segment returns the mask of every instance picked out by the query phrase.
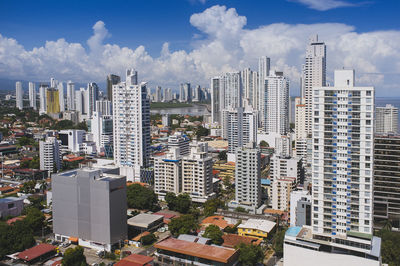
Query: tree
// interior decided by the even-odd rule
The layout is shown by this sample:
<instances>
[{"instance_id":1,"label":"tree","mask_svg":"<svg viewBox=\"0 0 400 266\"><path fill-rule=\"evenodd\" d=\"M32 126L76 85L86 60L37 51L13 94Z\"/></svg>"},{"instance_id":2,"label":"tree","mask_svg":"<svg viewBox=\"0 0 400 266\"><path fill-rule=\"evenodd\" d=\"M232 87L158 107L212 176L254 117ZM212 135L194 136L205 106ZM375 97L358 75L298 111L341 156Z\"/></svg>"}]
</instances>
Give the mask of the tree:
<instances>
[{"instance_id":1,"label":"tree","mask_svg":"<svg viewBox=\"0 0 400 266\"><path fill-rule=\"evenodd\" d=\"M23 184L22 189L21 189L23 193L29 194L34 192L34 189L36 185L36 181L32 180L30 181L28 181Z\"/></svg>"},{"instance_id":2,"label":"tree","mask_svg":"<svg viewBox=\"0 0 400 266\"><path fill-rule=\"evenodd\" d=\"M209 134L209 129L206 128L202 126L198 126L198 127L196 131L196 135L198 139L203 136L208 136Z\"/></svg>"},{"instance_id":3,"label":"tree","mask_svg":"<svg viewBox=\"0 0 400 266\"><path fill-rule=\"evenodd\" d=\"M41 232L41 231L45 225L45 217L43 213L38 209L33 207L28 207L27 210L26 214L26 218L24 220L27 224L33 231L34 232Z\"/></svg>"},{"instance_id":4,"label":"tree","mask_svg":"<svg viewBox=\"0 0 400 266\"><path fill-rule=\"evenodd\" d=\"M218 159L221 160L225 160L223 161L227 160L227 151L223 150L225 151L220 151L218 154Z\"/></svg>"},{"instance_id":5,"label":"tree","mask_svg":"<svg viewBox=\"0 0 400 266\"><path fill-rule=\"evenodd\" d=\"M33 138L29 138L25 136L24 136L20 138L19 137L18 143L20 146L33 145L35 141L34 140Z\"/></svg>"},{"instance_id":6,"label":"tree","mask_svg":"<svg viewBox=\"0 0 400 266\"><path fill-rule=\"evenodd\" d=\"M204 234L203 233L203 237L210 238L213 244L217 245L221 245L223 242L223 237L222 239L223 233L218 226L212 224L207 227Z\"/></svg>"},{"instance_id":7,"label":"tree","mask_svg":"<svg viewBox=\"0 0 400 266\"><path fill-rule=\"evenodd\" d=\"M262 140L260 143L260 147L269 147L269 145L266 141Z\"/></svg>"},{"instance_id":8,"label":"tree","mask_svg":"<svg viewBox=\"0 0 400 266\"><path fill-rule=\"evenodd\" d=\"M193 234L199 227L199 226L194 216L189 214L187 214L181 216L177 218L172 219L168 226L169 229L172 235L176 237L180 235L181 234Z\"/></svg>"},{"instance_id":9,"label":"tree","mask_svg":"<svg viewBox=\"0 0 400 266\"><path fill-rule=\"evenodd\" d=\"M82 247L78 246L74 248L69 248L65 251L64 256L62 260L62 265L71 266L86 266L87 264L85 255L82 253L84 253L84 249Z\"/></svg>"},{"instance_id":10,"label":"tree","mask_svg":"<svg viewBox=\"0 0 400 266\"><path fill-rule=\"evenodd\" d=\"M133 208L143 210L156 210L158 201L157 197L154 191L139 184L133 184L127 187L127 200L129 208Z\"/></svg>"},{"instance_id":11,"label":"tree","mask_svg":"<svg viewBox=\"0 0 400 266\"><path fill-rule=\"evenodd\" d=\"M283 228L283 229L277 232L276 233L273 239L273 248L275 252L278 257L282 257L283 255L283 246L284 238L287 228Z\"/></svg>"},{"instance_id":12,"label":"tree","mask_svg":"<svg viewBox=\"0 0 400 266\"><path fill-rule=\"evenodd\" d=\"M36 243L31 229L28 224L24 221L17 221L10 225L4 224L0 224L0 259L4 258L5 255L14 253L20 251L22 251L33 246Z\"/></svg>"},{"instance_id":13,"label":"tree","mask_svg":"<svg viewBox=\"0 0 400 266\"><path fill-rule=\"evenodd\" d=\"M34 156L32 160L31 160L29 164L29 168L34 169L39 169L40 167L40 161L39 156Z\"/></svg>"},{"instance_id":14,"label":"tree","mask_svg":"<svg viewBox=\"0 0 400 266\"><path fill-rule=\"evenodd\" d=\"M39 182L40 186L40 189L43 193L48 187L48 185L46 181L44 180L43 180Z\"/></svg>"},{"instance_id":15,"label":"tree","mask_svg":"<svg viewBox=\"0 0 400 266\"><path fill-rule=\"evenodd\" d=\"M157 240L156 236L152 233L151 234L141 237L140 241L142 244L143 245L150 245L156 241Z\"/></svg>"},{"instance_id":16,"label":"tree","mask_svg":"<svg viewBox=\"0 0 400 266\"><path fill-rule=\"evenodd\" d=\"M204 207L204 215L208 217L214 215L214 214L217 210L217 209L222 207L225 205L224 202L219 199L215 198L214 199L210 199L205 202Z\"/></svg>"},{"instance_id":17,"label":"tree","mask_svg":"<svg viewBox=\"0 0 400 266\"><path fill-rule=\"evenodd\" d=\"M255 265L258 263L262 262L264 258L264 253L261 248L262 247L251 244L246 244L242 243L237 246L239 250L240 255L239 256L239 262L243 265Z\"/></svg>"},{"instance_id":18,"label":"tree","mask_svg":"<svg viewBox=\"0 0 400 266\"><path fill-rule=\"evenodd\" d=\"M380 230L377 234L382 240L381 250L382 258L382 262L391 265L400 265L400 233L394 232L391 231L391 227L388 223L387 226L386 226Z\"/></svg>"},{"instance_id":19,"label":"tree","mask_svg":"<svg viewBox=\"0 0 400 266\"><path fill-rule=\"evenodd\" d=\"M83 121L79 123L78 124L75 128L78 129L88 131L88 127L85 121Z\"/></svg>"},{"instance_id":20,"label":"tree","mask_svg":"<svg viewBox=\"0 0 400 266\"><path fill-rule=\"evenodd\" d=\"M238 212L247 213L246 209L242 207L241 208L240 206L236 208L235 211Z\"/></svg>"},{"instance_id":21,"label":"tree","mask_svg":"<svg viewBox=\"0 0 400 266\"><path fill-rule=\"evenodd\" d=\"M177 197L173 192L168 192L165 197L165 199L168 205L168 208L171 210L177 211L185 214L189 212L191 205L191 200L189 195L185 193L181 194L180 193Z\"/></svg>"}]
</instances>

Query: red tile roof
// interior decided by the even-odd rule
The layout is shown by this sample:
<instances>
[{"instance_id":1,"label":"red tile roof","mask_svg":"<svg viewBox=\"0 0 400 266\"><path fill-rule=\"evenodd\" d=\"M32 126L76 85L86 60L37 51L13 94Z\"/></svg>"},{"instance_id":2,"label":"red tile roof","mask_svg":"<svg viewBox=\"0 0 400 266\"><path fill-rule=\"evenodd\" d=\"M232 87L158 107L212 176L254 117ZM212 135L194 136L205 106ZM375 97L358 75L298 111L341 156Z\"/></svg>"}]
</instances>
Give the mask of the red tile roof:
<instances>
[{"instance_id":1,"label":"red tile roof","mask_svg":"<svg viewBox=\"0 0 400 266\"><path fill-rule=\"evenodd\" d=\"M143 255L137 254L131 254L115 264L117 266L139 266L148 265L154 260L152 259L154 258Z\"/></svg>"},{"instance_id":2,"label":"red tile roof","mask_svg":"<svg viewBox=\"0 0 400 266\"><path fill-rule=\"evenodd\" d=\"M228 226L232 226L234 225L230 225L224 218L224 216L209 216L211 217L207 217L202 221L201 225L204 226L208 226L212 224L217 226L221 229L223 229L227 227Z\"/></svg>"},{"instance_id":3,"label":"red tile roof","mask_svg":"<svg viewBox=\"0 0 400 266\"><path fill-rule=\"evenodd\" d=\"M222 237L224 241L222 245L226 247L234 248L236 246L242 243L249 244L260 245L261 241L260 239L253 237L241 236L234 234L225 234L227 235L223 235Z\"/></svg>"},{"instance_id":4,"label":"red tile roof","mask_svg":"<svg viewBox=\"0 0 400 266\"><path fill-rule=\"evenodd\" d=\"M164 216L164 219L171 219L175 217L177 215L173 214L170 214L161 212L157 212L153 214L157 215L161 215Z\"/></svg>"},{"instance_id":5,"label":"red tile roof","mask_svg":"<svg viewBox=\"0 0 400 266\"><path fill-rule=\"evenodd\" d=\"M37 258L50 252L55 251L56 248L57 247L49 244L41 243L43 244L40 244L24 251L18 254L18 258L19 258L27 262L29 262Z\"/></svg>"}]
</instances>

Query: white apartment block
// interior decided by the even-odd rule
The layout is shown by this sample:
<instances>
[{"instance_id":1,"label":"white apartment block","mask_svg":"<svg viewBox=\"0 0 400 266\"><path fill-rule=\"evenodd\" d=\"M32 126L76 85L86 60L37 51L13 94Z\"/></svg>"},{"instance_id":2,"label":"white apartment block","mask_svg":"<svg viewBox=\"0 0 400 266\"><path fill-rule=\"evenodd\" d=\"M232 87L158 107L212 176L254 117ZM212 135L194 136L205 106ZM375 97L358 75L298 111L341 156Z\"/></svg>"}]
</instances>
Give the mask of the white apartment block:
<instances>
[{"instance_id":1,"label":"white apartment block","mask_svg":"<svg viewBox=\"0 0 400 266\"><path fill-rule=\"evenodd\" d=\"M225 110L224 102L224 98L225 80L223 76L221 76L217 77L211 78L211 86L210 84L211 90L211 118L213 123L217 123L221 124L222 120L222 118L221 113L224 108Z\"/></svg>"},{"instance_id":2,"label":"white apartment block","mask_svg":"<svg viewBox=\"0 0 400 266\"><path fill-rule=\"evenodd\" d=\"M45 114L47 109L46 100L46 92L48 88L48 86L43 84L41 84L39 88L40 104L40 108L39 113L41 114Z\"/></svg>"},{"instance_id":3,"label":"white apartment block","mask_svg":"<svg viewBox=\"0 0 400 266\"><path fill-rule=\"evenodd\" d=\"M311 225L311 221L310 222L309 224L306 224L306 220L311 220L311 215L311 211L307 214L307 208L311 208L311 195L309 191L307 190L299 190L295 191L292 191L290 195L290 226L300 226L300 224L304 225ZM309 215L308 214L310 214L310 217L305 217ZM302 205L307 205L305 206Z\"/></svg>"},{"instance_id":4,"label":"white apartment block","mask_svg":"<svg viewBox=\"0 0 400 266\"><path fill-rule=\"evenodd\" d=\"M242 107L242 85L241 76L240 72L231 72L225 74L225 85L223 98L221 97L222 100L225 101L224 106L224 108L235 108Z\"/></svg>"},{"instance_id":5,"label":"white apartment block","mask_svg":"<svg viewBox=\"0 0 400 266\"><path fill-rule=\"evenodd\" d=\"M189 146L190 141L189 137L182 132L180 132L176 131L174 134L169 136L168 139L168 148L170 149L174 147L179 148L179 155L184 156L189 154L190 153Z\"/></svg>"},{"instance_id":6,"label":"white apartment block","mask_svg":"<svg viewBox=\"0 0 400 266\"><path fill-rule=\"evenodd\" d=\"M308 137L306 129L305 115L306 113L306 106L304 103L304 98L296 97L295 100L295 139L298 140L306 139Z\"/></svg>"},{"instance_id":7,"label":"white apartment block","mask_svg":"<svg viewBox=\"0 0 400 266\"><path fill-rule=\"evenodd\" d=\"M96 111L96 102L99 98L99 89L97 84L93 82L92 83L88 83L87 90L87 97L85 97L86 103L85 102L86 111L87 116L88 114L88 119L90 119L91 118L94 111Z\"/></svg>"},{"instance_id":8,"label":"white apartment block","mask_svg":"<svg viewBox=\"0 0 400 266\"><path fill-rule=\"evenodd\" d=\"M97 100L96 103L96 112L100 112L102 115L111 116L112 116L112 102L109 100Z\"/></svg>"},{"instance_id":9,"label":"white apartment block","mask_svg":"<svg viewBox=\"0 0 400 266\"><path fill-rule=\"evenodd\" d=\"M72 81L68 81L67 86L67 109L71 111L74 111L75 109L75 86L73 82Z\"/></svg>"},{"instance_id":10,"label":"white apartment block","mask_svg":"<svg viewBox=\"0 0 400 266\"><path fill-rule=\"evenodd\" d=\"M384 107L376 107L376 124L375 133L378 134L385 134L392 133L396 134L398 131L398 119L399 113L398 108L397 108L392 105L388 104Z\"/></svg>"},{"instance_id":11,"label":"white apartment block","mask_svg":"<svg viewBox=\"0 0 400 266\"><path fill-rule=\"evenodd\" d=\"M31 107L35 110L37 109L36 98L36 92L35 83L31 82L29 82L29 99L30 107Z\"/></svg>"},{"instance_id":12,"label":"white apartment block","mask_svg":"<svg viewBox=\"0 0 400 266\"><path fill-rule=\"evenodd\" d=\"M64 112L65 110L65 102L64 91L64 87L62 82L59 82L57 87L59 92L59 100L60 112Z\"/></svg>"},{"instance_id":13,"label":"white apartment block","mask_svg":"<svg viewBox=\"0 0 400 266\"><path fill-rule=\"evenodd\" d=\"M253 143L249 143L237 149L236 156L235 179L235 201L229 204L230 207L236 207L240 206L245 208L249 210L254 213L261 204L261 155L260 151L256 147L254 141Z\"/></svg>"},{"instance_id":14,"label":"white apartment block","mask_svg":"<svg viewBox=\"0 0 400 266\"><path fill-rule=\"evenodd\" d=\"M108 149L110 149L113 143L113 119L112 115L104 115L100 112L95 111L93 114L90 125L90 131L93 136L93 140L96 145L96 149L98 153L103 152L107 153Z\"/></svg>"},{"instance_id":15,"label":"white apartment block","mask_svg":"<svg viewBox=\"0 0 400 266\"><path fill-rule=\"evenodd\" d=\"M198 202L205 202L209 198L213 196L213 187L212 174L213 160L211 154L208 153L208 143L201 143L193 142L190 146L190 154L182 158L182 193L186 193L190 196L193 201Z\"/></svg>"},{"instance_id":16,"label":"white apartment block","mask_svg":"<svg viewBox=\"0 0 400 266\"><path fill-rule=\"evenodd\" d=\"M285 157L274 154L271 158L270 161L270 178L272 183L275 179L282 177L292 177L296 179L296 182L300 182L303 177L303 170L301 164L301 159L296 157L296 158Z\"/></svg>"},{"instance_id":17,"label":"white apartment block","mask_svg":"<svg viewBox=\"0 0 400 266\"><path fill-rule=\"evenodd\" d=\"M263 128L264 132L269 133L278 133L282 135L286 135L289 131L289 80L285 77L284 77L282 72L272 72L265 80L265 86L266 92L264 100L264 109L265 111L263 115Z\"/></svg>"},{"instance_id":18,"label":"white apartment block","mask_svg":"<svg viewBox=\"0 0 400 266\"><path fill-rule=\"evenodd\" d=\"M154 190L160 199L164 199L165 194L168 192L172 192L176 194L180 194L182 187L182 165L180 152L178 147L173 147L163 156L154 156Z\"/></svg>"},{"instance_id":19,"label":"white apartment block","mask_svg":"<svg viewBox=\"0 0 400 266\"><path fill-rule=\"evenodd\" d=\"M154 157L154 184L155 192L162 200L167 192L172 192L176 194L185 193L189 194L192 200L196 202L204 202L209 198L214 196L213 190L212 171L213 162L212 157L208 152L208 147L207 143L199 143L195 142L191 144L190 154L184 156L180 155L180 151L178 147L172 147L166 155Z\"/></svg>"},{"instance_id":20,"label":"white apartment block","mask_svg":"<svg viewBox=\"0 0 400 266\"><path fill-rule=\"evenodd\" d=\"M45 170L49 172L49 174L54 172L54 170L58 170L61 169L62 157L62 155L60 149L60 142L54 137L49 137L44 141L40 141L39 144L40 170Z\"/></svg>"},{"instance_id":21,"label":"white apartment block","mask_svg":"<svg viewBox=\"0 0 400 266\"><path fill-rule=\"evenodd\" d=\"M290 195L292 191L296 188L297 184L297 178L295 177L278 177L273 179L272 184L272 189L271 201L272 209L277 210L285 211L289 211L290 207Z\"/></svg>"},{"instance_id":22,"label":"white apartment block","mask_svg":"<svg viewBox=\"0 0 400 266\"><path fill-rule=\"evenodd\" d=\"M373 144L374 122L374 87L355 87L355 70L336 70L334 77L334 87L313 87L313 121L312 174L313 216L312 230L314 234L320 234L345 237L349 232L356 232L372 234L373 218L373 167L374 155Z\"/></svg>"},{"instance_id":23,"label":"white apartment block","mask_svg":"<svg viewBox=\"0 0 400 266\"><path fill-rule=\"evenodd\" d=\"M253 109L248 105L245 109L241 107L233 109L234 108L223 110L222 115L222 127L223 137L228 140L228 153L235 153L236 149L250 142L257 142L258 115L258 112Z\"/></svg>"},{"instance_id":24,"label":"white apartment block","mask_svg":"<svg viewBox=\"0 0 400 266\"><path fill-rule=\"evenodd\" d=\"M305 119L306 131L309 136L312 132L312 124L313 110L312 106L313 96L313 87L321 87L326 85L326 48L325 43L318 41L318 34L310 37L309 43L307 47L306 52L305 64L303 65L302 76L302 82L301 97L305 99L305 103L306 107L305 112Z\"/></svg>"},{"instance_id":25,"label":"white apartment block","mask_svg":"<svg viewBox=\"0 0 400 266\"><path fill-rule=\"evenodd\" d=\"M58 136L59 134L59 139L61 142L61 149L64 151L72 152L73 153L77 153L81 152L83 148L82 146L85 139L86 132L87 131L83 130L69 129L71 130L60 130Z\"/></svg>"},{"instance_id":26,"label":"white apartment block","mask_svg":"<svg viewBox=\"0 0 400 266\"><path fill-rule=\"evenodd\" d=\"M242 71L241 72L241 77L243 86L243 99L256 110L258 110L258 93L259 95L258 86L258 73L255 71L253 71L249 68L247 68Z\"/></svg>"},{"instance_id":27,"label":"white apartment block","mask_svg":"<svg viewBox=\"0 0 400 266\"><path fill-rule=\"evenodd\" d=\"M113 86L113 121L114 125L113 130L114 142L114 161L116 165L120 167L120 174L126 176L129 181L135 180L139 181L140 177L140 170L147 167L150 154L150 105L147 93L146 83L137 84L137 72L128 68L126 75L126 81Z\"/></svg>"},{"instance_id":28,"label":"white apartment block","mask_svg":"<svg viewBox=\"0 0 400 266\"><path fill-rule=\"evenodd\" d=\"M16 82L16 107L21 110L23 109L23 95L22 82L18 82L20 81Z\"/></svg>"},{"instance_id":29,"label":"white apartment block","mask_svg":"<svg viewBox=\"0 0 400 266\"><path fill-rule=\"evenodd\" d=\"M258 84L257 97L258 101L257 110L259 111L261 119L262 119L261 123L265 123L264 119L266 111L265 100L266 85L265 81L268 76L269 76L270 72L270 58L266 57L267 56L263 56L259 58Z\"/></svg>"}]
</instances>

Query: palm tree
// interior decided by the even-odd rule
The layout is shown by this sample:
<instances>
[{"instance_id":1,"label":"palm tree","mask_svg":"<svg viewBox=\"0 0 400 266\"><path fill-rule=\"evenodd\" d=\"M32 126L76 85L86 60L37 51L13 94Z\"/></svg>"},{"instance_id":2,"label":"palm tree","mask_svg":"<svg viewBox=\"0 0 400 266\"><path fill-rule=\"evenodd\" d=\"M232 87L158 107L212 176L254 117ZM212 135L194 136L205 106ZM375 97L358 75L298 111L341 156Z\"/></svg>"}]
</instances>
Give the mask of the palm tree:
<instances>
[{"instance_id":1,"label":"palm tree","mask_svg":"<svg viewBox=\"0 0 400 266\"><path fill-rule=\"evenodd\" d=\"M40 189L43 193L48 187L48 185L46 181L45 180L41 180L43 181L40 181Z\"/></svg>"}]
</instances>

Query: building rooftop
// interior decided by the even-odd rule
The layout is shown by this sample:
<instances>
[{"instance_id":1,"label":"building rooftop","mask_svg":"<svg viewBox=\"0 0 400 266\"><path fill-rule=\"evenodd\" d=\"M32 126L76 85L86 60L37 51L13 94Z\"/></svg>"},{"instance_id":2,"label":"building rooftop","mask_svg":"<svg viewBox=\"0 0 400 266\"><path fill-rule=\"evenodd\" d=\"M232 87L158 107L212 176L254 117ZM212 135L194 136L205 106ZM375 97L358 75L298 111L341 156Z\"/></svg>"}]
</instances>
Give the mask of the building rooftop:
<instances>
[{"instance_id":1,"label":"building rooftop","mask_svg":"<svg viewBox=\"0 0 400 266\"><path fill-rule=\"evenodd\" d=\"M197 236L185 234L180 234L178 238L180 240L188 241L189 242L198 243L206 245L210 240L209 238L208 238Z\"/></svg>"},{"instance_id":2,"label":"building rooftop","mask_svg":"<svg viewBox=\"0 0 400 266\"><path fill-rule=\"evenodd\" d=\"M50 252L55 251L56 248L57 247L49 244L42 243L26 250L18 254L18 258L27 262L29 262L46 254Z\"/></svg>"},{"instance_id":3,"label":"building rooftop","mask_svg":"<svg viewBox=\"0 0 400 266\"><path fill-rule=\"evenodd\" d=\"M223 235L222 237L224 241L222 245L226 247L228 247L233 248L242 243L247 244L259 245L261 243L261 239L255 238L256 237L241 236L234 234L225 234L227 235Z\"/></svg>"},{"instance_id":4,"label":"building rooftop","mask_svg":"<svg viewBox=\"0 0 400 266\"><path fill-rule=\"evenodd\" d=\"M217 216L219 215L215 216L206 217L201 223L203 226L207 226L212 224L217 226L221 229L223 229L230 225L224 218L224 216Z\"/></svg>"},{"instance_id":5,"label":"building rooftop","mask_svg":"<svg viewBox=\"0 0 400 266\"><path fill-rule=\"evenodd\" d=\"M150 263L154 260L152 259L154 258L143 255L137 254L131 254L115 264L117 266L137 266L150 265Z\"/></svg>"},{"instance_id":6,"label":"building rooftop","mask_svg":"<svg viewBox=\"0 0 400 266\"><path fill-rule=\"evenodd\" d=\"M268 233L275 227L276 223L271 221L266 220L250 219L244 223L239 225L238 228L247 229L260 230Z\"/></svg>"},{"instance_id":7,"label":"building rooftop","mask_svg":"<svg viewBox=\"0 0 400 266\"><path fill-rule=\"evenodd\" d=\"M21 200L22 202L23 199L15 197L8 197L6 198L0 198L0 203L5 203L19 201Z\"/></svg>"},{"instance_id":8,"label":"building rooftop","mask_svg":"<svg viewBox=\"0 0 400 266\"><path fill-rule=\"evenodd\" d=\"M235 256L238 252L237 250L214 246L205 245L172 238L167 239L162 241L154 245L155 248L169 251L187 255L200 258L206 259L223 263L227 263L231 261L233 256Z\"/></svg>"},{"instance_id":9,"label":"building rooftop","mask_svg":"<svg viewBox=\"0 0 400 266\"><path fill-rule=\"evenodd\" d=\"M128 220L128 224L132 226L141 227L145 227L147 228L149 224L150 224L161 219L162 221L164 217L165 216L160 215L150 214L141 213L129 219Z\"/></svg>"}]
</instances>

